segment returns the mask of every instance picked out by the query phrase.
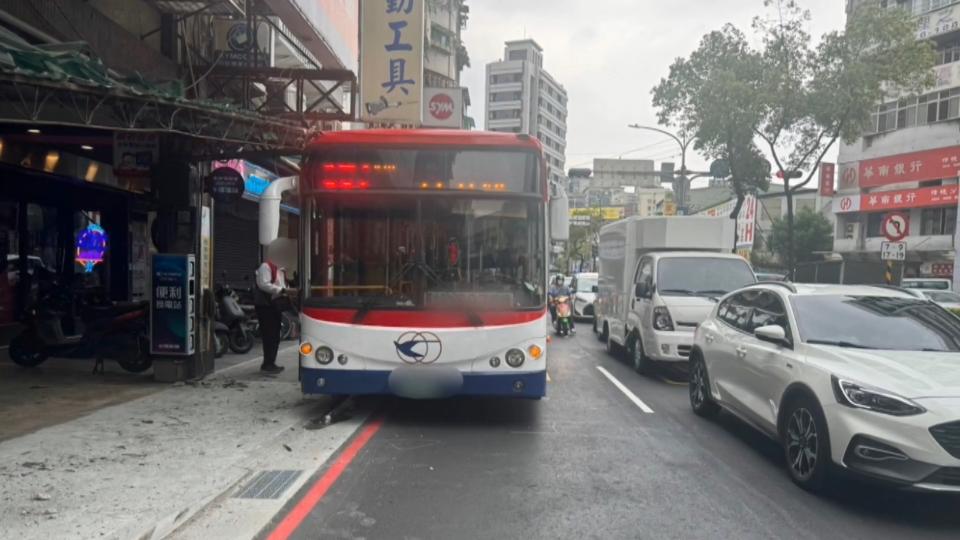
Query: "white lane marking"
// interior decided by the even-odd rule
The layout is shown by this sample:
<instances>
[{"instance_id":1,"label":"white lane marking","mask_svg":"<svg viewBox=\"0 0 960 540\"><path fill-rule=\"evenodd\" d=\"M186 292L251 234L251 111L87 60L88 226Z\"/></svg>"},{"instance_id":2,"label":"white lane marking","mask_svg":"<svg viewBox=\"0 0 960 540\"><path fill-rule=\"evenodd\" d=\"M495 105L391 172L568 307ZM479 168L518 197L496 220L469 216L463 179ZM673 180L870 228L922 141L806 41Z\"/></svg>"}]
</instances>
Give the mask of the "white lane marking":
<instances>
[{"instance_id":1,"label":"white lane marking","mask_svg":"<svg viewBox=\"0 0 960 540\"><path fill-rule=\"evenodd\" d=\"M606 369L601 366L596 366L599 371L615 386L646 414L651 414L655 412L631 391L610 373Z\"/></svg>"}]
</instances>

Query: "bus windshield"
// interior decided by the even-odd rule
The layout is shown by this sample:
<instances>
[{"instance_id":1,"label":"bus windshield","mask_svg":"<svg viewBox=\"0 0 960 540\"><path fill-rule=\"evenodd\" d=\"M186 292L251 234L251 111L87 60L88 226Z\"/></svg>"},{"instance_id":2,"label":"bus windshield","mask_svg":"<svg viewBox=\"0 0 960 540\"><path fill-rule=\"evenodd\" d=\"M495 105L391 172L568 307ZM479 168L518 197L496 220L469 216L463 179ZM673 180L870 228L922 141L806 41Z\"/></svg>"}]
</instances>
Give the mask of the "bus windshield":
<instances>
[{"instance_id":1,"label":"bus windshield","mask_svg":"<svg viewBox=\"0 0 960 540\"><path fill-rule=\"evenodd\" d=\"M545 221L542 198L481 195L398 193L387 198L377 194L319 195L310 197L310 292L307 303L316 307L421 309L482 311L541 308L545 302Z\"/></svg>"}]
</instances>

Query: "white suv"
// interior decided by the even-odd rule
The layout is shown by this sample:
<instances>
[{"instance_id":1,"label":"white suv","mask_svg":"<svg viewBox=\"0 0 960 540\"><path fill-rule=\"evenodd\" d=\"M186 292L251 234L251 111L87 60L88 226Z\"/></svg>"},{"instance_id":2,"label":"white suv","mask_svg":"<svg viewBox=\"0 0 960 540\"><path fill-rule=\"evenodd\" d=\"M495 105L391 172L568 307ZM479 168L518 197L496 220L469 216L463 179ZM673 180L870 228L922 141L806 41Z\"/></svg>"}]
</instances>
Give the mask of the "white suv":
<instances>
[{"instance_id":1,"label":"white suv","mask_svg":"<svg viewBox=\"0 0 960 540\"><path fill-rule=\"evenodd\" d=\"M789 475L800 486L813 490L821 489L834 466L866 476L922 490L960 493L960 319L932 302L893 288L862 286L808 285L782 283L752 285L724 297L697 331L690 361L690 403L696 415L714 416L722 407L782 443Z\"/></svg>"}]
</instances>

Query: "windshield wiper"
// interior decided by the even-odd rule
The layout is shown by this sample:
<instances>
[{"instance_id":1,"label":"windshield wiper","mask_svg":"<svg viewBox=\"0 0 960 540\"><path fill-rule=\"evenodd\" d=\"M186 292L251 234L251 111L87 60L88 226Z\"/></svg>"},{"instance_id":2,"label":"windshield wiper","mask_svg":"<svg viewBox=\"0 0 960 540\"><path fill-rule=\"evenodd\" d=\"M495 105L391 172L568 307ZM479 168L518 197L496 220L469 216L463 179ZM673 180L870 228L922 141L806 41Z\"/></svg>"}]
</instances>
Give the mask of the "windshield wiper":
<instances>
[{"instance_id":1,"label":"windshield wiper","mask_svg":"<svg viewBox=\"0 0 960 540\"><path fill-rule=\"evenodd\" d=\"M660 292L664 294L682 294L690 296L695 295L694 291L686 289L661 289Z\"/></svg>"},{"instance_id":2,"label":"windshield wiper","mask_svg":"<svg viewBox=\"0 0 960 540\"><path fill-rule=\"evenodd\" d=\"M806 342L809 344L822 345L834 346L848 348L866 349L870 350L877 349L876 347L873 347L855 343L846 341L815 340L807 340Z\"/></svg>"},{"instance_id":3,"label":"windshield wiper","mask_svg":"<svg viewBox=\"0 0 960 540\"><path fill-rule=\"evenodd\" d=\"M371 310L380 303L376 300L364 300L360 302L358 311L354 315L352 322L353 325L361 324Z\"/></svg>"},{"instance_id":4,"label":"windshield wiper","mask_svg":"<svg viewBox=\"0 0 960 540\"><path fill-rule=\"evenodd\" d=\"M729 292L725 290L714 289L716 290L705 290L697 291L696 295L708 295L713 296L720 295L724 295Z\"/></svg>"}]
</instances>

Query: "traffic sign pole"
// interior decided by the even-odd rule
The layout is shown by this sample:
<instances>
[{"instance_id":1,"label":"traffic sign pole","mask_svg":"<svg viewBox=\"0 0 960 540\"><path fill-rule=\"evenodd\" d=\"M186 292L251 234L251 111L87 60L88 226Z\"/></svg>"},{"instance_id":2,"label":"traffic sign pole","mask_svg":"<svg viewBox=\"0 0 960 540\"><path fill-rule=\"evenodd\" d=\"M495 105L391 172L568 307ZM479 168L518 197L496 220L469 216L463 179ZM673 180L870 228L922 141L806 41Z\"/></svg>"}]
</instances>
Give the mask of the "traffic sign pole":
<instances>
[{"instance_id":1,"label":"traffic sign pole","mask_svg":"<svg viewBox=\"0 0 960 540\"><path fill-rule=\"evenodd\" d=\"M893 265L893 261L889 260L885 262L885 281L887 285L893 285L894 283Z\"/></svg>"}]
</instances>

